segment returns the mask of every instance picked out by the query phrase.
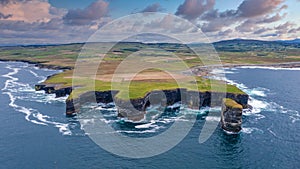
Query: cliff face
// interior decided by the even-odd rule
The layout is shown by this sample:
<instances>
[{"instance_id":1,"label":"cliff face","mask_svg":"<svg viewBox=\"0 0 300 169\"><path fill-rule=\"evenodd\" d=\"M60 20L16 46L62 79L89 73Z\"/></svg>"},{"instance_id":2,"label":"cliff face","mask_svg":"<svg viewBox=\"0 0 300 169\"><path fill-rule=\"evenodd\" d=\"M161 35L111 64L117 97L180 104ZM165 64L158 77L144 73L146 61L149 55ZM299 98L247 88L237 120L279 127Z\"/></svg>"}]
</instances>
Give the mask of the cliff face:
<instances>
[{"instance_id":1,"label":"cliff face","mask_svg":"<svg viewBox=\"0 0 300 169\"><path fill-rule=\"evenodd\" d=\"M119 112L119 116L128 118L132 120L139 120L143 118L146 108L152 104L159 104L162 106L168 106L180 101L184 104L193 109L199 109L200 107L213 106L221 106L223 98L229 98L235 101L245 107L247 106L249 96L245 94L222 93L212 92L202 92L188 91L185 89L176 89L172 90L154 91L147 94L142 98L127 100L123 100L116 97L117 91L93 91L87 92L83 94L78 98L74 99L68 99L66 102L66 115L72 115L79 112L80 106L88 102L106 103L115 102ZM50 85L40 84L35 86L35 90L44 90L48 93L54 93L58 97L66 96L72 92L72 88L70 87L56 89L56 86Z\"/></svg>"},{"instance_id":2,"label":"cliff face","mask_svg":"<svg viewBox=\"0 0 300 169\"><path fill-rule=\"evenodd\" d=\"M197 109L204 107L222 106L222 110L221 117L222 128L227 131L234 132L238 132L241 130L242 116L242 109L247 107L249 95L245 94L224 93L212 92L204 92L188 91L185 89L176 89L172 90L153 91L147 94L142 98L127 100L123 100L116 97L118 91L92 91L84 93L79 97L75 99L66 99L66 116L73 116L80 111L81 105L92 102L103 103L109 103L114 102L117 108L119 117L125 117L133 121L141 121L144 117L146 108L152 104L159 105L163 107L169 106L181 101L181 103L187 106L192 109ZM35 86L35 90L43 90L47 93L51 93L56 94L56 97L61 97L72 93L72 87L60 88L57 89L55 85L50 85L40 84Z\"/></svg>"}]
</instances>

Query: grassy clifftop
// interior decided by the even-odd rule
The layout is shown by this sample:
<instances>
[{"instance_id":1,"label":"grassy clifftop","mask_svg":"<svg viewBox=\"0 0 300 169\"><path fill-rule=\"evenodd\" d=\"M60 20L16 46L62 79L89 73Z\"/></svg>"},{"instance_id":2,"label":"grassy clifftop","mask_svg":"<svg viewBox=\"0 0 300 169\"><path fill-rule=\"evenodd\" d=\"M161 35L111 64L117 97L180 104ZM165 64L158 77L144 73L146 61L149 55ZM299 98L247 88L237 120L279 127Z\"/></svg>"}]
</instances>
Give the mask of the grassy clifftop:
<instances>
[{"instance_id":1,"label":"grassy clifftop","mask_svg":"<svg viewBox=\"0 0 300 169\"><path fill-rule=\"evenodd\" d=\"M103 69L98 71L94 74L89 74L90 70L89 63L85 66L87 80L81 77L76 80L79 87L71 94L70 98L76 97L85 91L104 91L111 90L113 85L119 92L117 96L124 99L128 99L144 97L145 94L153 90L163 90L181 88L185 88L189 90L195 90L203 92L208 91L223 92L225 85L227 92L242 94L243 92L235 86L225 84L221 81L209 80L203 77L194 77L190 75L182 74L183 69L177 67L182 60L187 66L187 68L206 63L214 64L208 59L200 60L186 45L178 44L154 44L132 43L119 43L107 52L98 51L98 56L92 56L96 58L87 58L90 62L99 57L103 57L100 67ZM51 66L68 67L72 70L67 70L49 78L43 83L56 85L58 88L71 87L73 80L73 69L83 44L69 44L66 45L30 46L4 47L0 47L0 60L36 62L44 66ZM279 43L250 41L251 42L229 41L214 43L223 64L261 64L270 63L291 62L300 61L300 54L299 45L291 44L283 44ZM170 63L175 67L171 67L178 72L171 76L167 73L160 70L152 69L148 69L140 72L132 79L128 80L128 72L119 72L120 77L125 80L115 81L112 79L115 74L115 70L126 57L147 48L159 48L163 50L175 54L176 58L161 52L151 52L146 54L141 57L146 62L157 64ZM178 86L178 83L174 79L185 82L183 86ZM194 44L193 47L203 47L203 44ZM129 86L129 94L126 86ZM133 62L132 67L136 66Z\"/></svg>"}]
</instances>

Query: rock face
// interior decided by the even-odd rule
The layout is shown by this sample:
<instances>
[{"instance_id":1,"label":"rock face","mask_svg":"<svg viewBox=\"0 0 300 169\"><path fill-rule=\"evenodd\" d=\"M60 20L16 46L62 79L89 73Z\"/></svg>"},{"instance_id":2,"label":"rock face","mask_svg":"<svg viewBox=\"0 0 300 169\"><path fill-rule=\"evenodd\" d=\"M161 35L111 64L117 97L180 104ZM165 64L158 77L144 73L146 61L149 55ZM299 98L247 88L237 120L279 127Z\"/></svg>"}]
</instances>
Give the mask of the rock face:
<instances>
[{"instance_id":1,"label":"rock face","mask_svg":"<svg viewBox=\"0 0 300 169\"><path fill-rule=\"evenodd\" d=\"M35 85L35 90L38 91L44 90L46 92L44 93L51 94L55 94L57 98L58 97L63 97L67 95L70 95L73 89L71 88L73 87L67 87L57 88L57 86L56 85L46 84L48 85L44 84L39 84Z\"/></svg>"},{"instance_id":2,"label":"rock face","mask_svg":"<svg viewBox=\"0 0 300 169\"><path fill-rule=\"evenodd\" d=\"M242 121L242 116L243 106L234 100L227 98L225 99L223 99L222 109L221 116L221 122L222 128L226 131L234 133L238 133L242 128L241 129Z\"/></svg>"},{"instance_id":3,"label":"rock face","mask_svg":"<svg viewBox=\"0 0 300 169\"><path fill-rule=\"evenodd\" d=\"M216 92L204 92L188 91L185 89L176 89L172 90L153 91L147 94L142 98L127 100L123 100L116 97L118 91L92 91L84 93L77 98L73 99L68 98L66 101L66 116L73 116L80 111L80 107L84 104L89 102L104 103L109 103L114 102L117 108L119 117L125 117L133 121L141 121L144 117L146 108L151 105L155 104L164 107L172 105L180 101L185 105L192 109L197 109L204 107L222 106L222 111L221 118L222 128L227 131L234 132L238 132L241 130L242 116L242 109L247 107L248 100L249 96L246 94L220 93ZM48 93L54 93L58 97L66 96L72 92L72 87L60 88L56 88L56 86L50 85L40 84L35 86L35 90L44 90Z\"/></svg>"}]
</instances>

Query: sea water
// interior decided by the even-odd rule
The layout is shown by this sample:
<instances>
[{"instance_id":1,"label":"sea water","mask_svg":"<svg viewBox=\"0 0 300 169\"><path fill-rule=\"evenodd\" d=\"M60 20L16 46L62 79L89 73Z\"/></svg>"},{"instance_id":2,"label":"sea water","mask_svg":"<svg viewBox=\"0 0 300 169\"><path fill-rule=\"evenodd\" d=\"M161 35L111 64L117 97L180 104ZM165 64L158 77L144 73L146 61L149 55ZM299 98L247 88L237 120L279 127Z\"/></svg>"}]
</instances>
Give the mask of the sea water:
<instances>
[{"instance_id":1,"label":"sea water","mask_svg":"<svg viewBox=\"0 0 300 169\"><path fill-rule=\"evenodd\" d=\"M206 117L210 109L206 108L196 111L181 109L184 113L178 113L179 110L161 113L156 113L160 110L155 107L149 107L147 117L139 123L133 123L125 119L117 118L116 108L111 104L110 106L99 104L88 104L83 107L84 114L103 113L102 120L108 125L114 128L115 132L121 133L133 137L152 137L166 131L175 121L186 120L193 118L197 119L193 127L183 141L172 149L162 154L150 158L136 159L127 158L118 156L104 150L92 141L84 130L84 123L79 123L78 117L69 118L65 117L65 98L55 98L55 95L48 95L43 92L34 91L34 85L45 80L47 76L60 72L56 70L40 69L26 63L14 62L0 62L0 168L9 169L22 168L27 169L38 168L68 168L73 169L80 168L298 168L300 164L298 159L300 152L300 104L300 85L300 69L283 69L252 67L245 67L233 69L226 69L226 80L230 83L236 85L251 96L249 102L253 107L252 111L245 110L243 114L243 129L239 135L227 135L219 126L205 143L199 144L198 138L205 121L210 119ZM92 118L84 121L89 124ZM217 108L213 111L221 111ZM115 144L112 139L111 144Z\"/></svg>"}]
</instances>

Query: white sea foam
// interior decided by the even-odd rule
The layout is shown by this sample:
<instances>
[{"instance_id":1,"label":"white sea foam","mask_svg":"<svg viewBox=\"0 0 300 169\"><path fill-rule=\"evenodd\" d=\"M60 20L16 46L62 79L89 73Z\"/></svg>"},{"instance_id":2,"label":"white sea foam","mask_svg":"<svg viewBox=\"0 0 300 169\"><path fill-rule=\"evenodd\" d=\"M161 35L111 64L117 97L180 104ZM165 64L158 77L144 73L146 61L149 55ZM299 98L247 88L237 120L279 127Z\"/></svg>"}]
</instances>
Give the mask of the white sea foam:
<instances>
[{"instance_id":1,"label":"white sea foam","mask_svg":"<svg viewBox=\"0 0 300 169\"><path fill-rule=\"evenodd\" d=\"M206 119L206 121L214 121L219 122L221 118L216 116L208 116L204 119Z\"/></svg>"},{"instance_id":2,"label":"white sea foam","mask_svg":"<svg viewBox=\"0 0 300 169\"><path fill-rule=\"evenodd\" d=\"M140 129L151 128L156 127L158 126L153 124L156 123L153 119L150 123L143 124L139 125L136 125L135 128Z\"/></svg>"},{"instance_id":3,"label":"white sea foam","mask_svg":"<svg viewBox=\"0 0 300 169\"><path fill-rule=\"evenodd\" d=\"M247 69L262 69L277 70L292 70L295 71L293 70L298 71L300 70L300 68L289 68L275 67L261 66L242 66L238 68Z\"/></svg>"},{"instance_id":4,"label":"white sea foam","mask_svg":"<svg viewBox=\"0 0 300 169\"><path fill-rule=\"evenodd\" d=\"M254 130L254 128L251 128L243 127L241 131L242 132L247 134L251 134Z\"/></svg>"},{"instance_id":5,"label":"white sea foam","mask_svg":"<svg viewBox=\"0 0 300 169\"><path fill-rule=\"evenodd\" d=\"M51 122L51 117L42 114L35 109L29 108L19 105L15 103L17 99L25 100L27 99L31 100L40 101L40 100L48 102L55 101L61 101L66 98L61 98L59 99L52 96L45 95L45 93L43 92L35 92L35 90L28 84L24 84L20 82L19 83L19 79L13 76L19 72L20 68L11 67L11 65L9 65L5 68L12 70L13 71L1 76L8 78L5 83L5 85L3 89L2 90L4 94L7 94L10 100L9 106L13 108L14 110L22 113L25 114L25 119L30 122L34 124L46 126L50 124L53 125L58 128L60 132L64 135L70 135L71 133L70 128L69 130L68 124L52 121ZM36 99L36 97L31 97L36 95L35 94L39 94L37 95L45 99ZM31 72L34 76L39 77L39 76L32 71ZM21 67L24 68L29 67L27 66L29 65L25 66ZM34 94L32 95L29 94Z\"/></svg>"},{"instance_id":6,"label":"white sea foam","mask_svg":"<svg viewBox=\"0 0 300 169\"><path fill-rule=\"evenodd\" d=\"M246 134L250 134L256 131L260 132L264 132L263 131L257 128L253 127L243 127L241 131L241 132Z\"/></svg>"},{"instance_id":7,"label":"white sea foam","mask_svg":"<svg viewBox=\"0 0 300 169\"><path fill-rule=\"evenodd\" d=\"M249 101L249 103L253 108L251 113L254 114L262 112L260 111L263 110L267 109L269 104L266 102L255 99L254 98L250 98ZM247 115L246 113L245 115Z\"/></svg>"},{"instance_id":8,"label":"white sea foam","mask_svg":"<svg viewBox=\"0 0 300 169\"><path fill-rule=\"evenodd\" d=\"M38 75L38 74L31 70L28 70L28 72L29 72L34 76L38 78L42 77Z\"/></svg>"},{"instance_id":9,"label":"white sea foam","mask_svg":"<svg viewBox=\"0 0 300 169\"><path fill-rule=\"evenodd\" d=\"M235 74L235 72L229 69L223 68L224 69L220 68L222 69L217 68L219 69L213 69L211 72L211 74L219 75L230 74Z\"/></svg>"}]
</instances>

